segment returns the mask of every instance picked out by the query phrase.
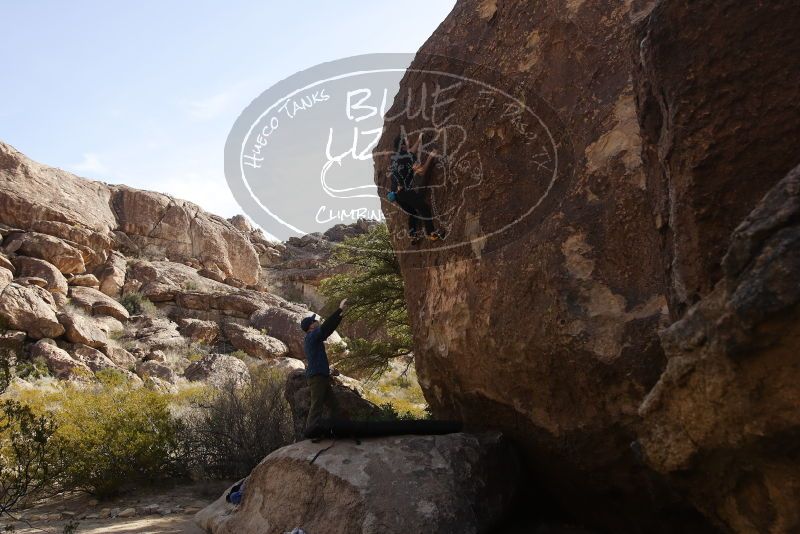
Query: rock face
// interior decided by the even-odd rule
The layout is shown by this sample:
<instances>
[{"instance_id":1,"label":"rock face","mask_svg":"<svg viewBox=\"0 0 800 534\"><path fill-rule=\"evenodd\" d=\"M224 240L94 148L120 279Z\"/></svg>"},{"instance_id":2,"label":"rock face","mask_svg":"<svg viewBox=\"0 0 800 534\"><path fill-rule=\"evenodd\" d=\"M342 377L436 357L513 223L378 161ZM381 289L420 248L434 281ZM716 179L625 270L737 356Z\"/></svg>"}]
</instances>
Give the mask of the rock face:
<instances>
[{"instance_id":1,"label":"rock face","mask_svg":"<svg viewBox=\"0 0 800 534\"><path fill-rule=\"evenodd\" d=\"M81 179L66 172L33 162L8 145L0 142L0 221L17 228L37 230L20 236L19 251L23 254L47 260L65 273L83 273L86 259L94 267L101 266L110 253L113 243L118 242L137 253L177 261L194 259L205 267L252 284L258 283L260 271L258 256L247 236L226 220L208 213L193 204L161 194ZM104 291L113 292L113 280L103 284ZM113 276L114 266L108 265L104 277Z\"/></svg>"},{"instance_id":2,"label":"rock face","mask_svg":"<svg viewBox=\"0 0 800 534\"><path fill-rule=\"evenodd\" d=\"M65 336L70 342L83 344L93 348L102 348L106 346L108 342L106 333L89 318L75 313L58 313L58 321L63 325L66 331Z\"/></svg>"},{"instance_id":3,"label":"rock face","mask_svg":"<svg viewBox=\"0 0 800 534\"><path fill-rule=\"evenodd\" d=\"M69 296L76 305L84 309L86 312L101 315L108 315L120 321L126 321L129 317L129 313L120 303L96 289L90 287L72 286L69 290Z\"/></svg>"},{"instance_id":4,"label":"rock face","mask_svg":"<svg viewBox=\"0 0 800 534\"><path fill-rule=\"evenodd\" d=\"M433 144L448 157L430 175L430 198L448 235L442 243L426 243L413 253L407 239L396 237L414 334L416 362L421 383L435 416L460 418L477 428L500 428L524 447L530 472L573 518L616 532L703 532L717 527L742 532L772 516L771 531L796 528L797 520L773 492L794 495L764 463L741 442L736 457L754 459L731 466L730 480L767 480L741 484L742 501L725 505L726 489L715 486L710 466L679 474L697 482L697 492L686 492L671 474L677 466L656 460L643 466L637 439L655 433L644 454L657 447L661 425L650 427L640 407L666 371L674 350L658 331L683 318L691 305L711 297L723 276L722 259L730 234L759 201L798 161L796 146L800 136L800 93L794 81L800 72L800 43L793 29L800 20L797 2L772 2L768 7L732 1L683 3L674 0L615 2L505 2L461 0L417 55L387 116L386 132L374 152L378 188L388 187L388 151L401 126L409 132L443 130ZM800 386L763 383L764 408L785 406L771 395L793 398ZM425 70L450 72L500 88L506 95L429 73ZM383 206L394 236L402 235L406 217L387 202ZM790 428L762 441L788 447L797 425ZM701 396L683 416L720 410ZM450 90L431 115L431 95L437 84ZM776 378L795 363L775 356L770 372ZM729 372L745 381L745 363L739 362ZM785 345L800 354L800 344L787 335ZM660 414L671 429L675 413ZM427 113L418 113L427 93Z\"/></svg>"},{"instance_id":5,"label":"rock face","mask_svg":"<svg viewBox=\"0 0 800 534\"><path fill-rule=\"evenodd\" d=\"M202 343L208 345L216 341L220 332L220 328L218 323L211 321L206 321L195 319L182 319L179 324L181 334L195 342Z\"/></svg>"},{"instance_id":6,"label":"rock face","mask_svg":"<svg viewBox=\"0 0 800 534\"><path fill-rule=\"evenodd\" d=\"M49 235L36 232L28 232L21 234L10 240L5 246L7 250L13 250L20 254L44 260L55 266L62 273L82 273L87 269L80 250L66 242L58 238Z\"/></svg>"},{"instance_id":7,"label":"rock face","mask_svg":"<svg viewBox=\"0 0 800 534\"><path fill-rule=\"evenodd\" d=\"M0 317L4 322L6 327L24 331L32 338L36 339L57 337L63 334L65 330L58 320L54 308L54 302L50 294L45 290L36 286L22 286L15 283L9 283L0 294Z\"/></svg>"},{"instance_id":8,"label":"rock face","mask_svg":"<svg viewBox=\"0 0 800 534\"><path fill-rule=\"evenodd\" d=\"M196 515L196 522L207 531L216 534L281 534L301 526L306 532L382 534L386 533L435 532L479 533L488 531L501 517L513 497L519 473L516 455L498 434L471 435L459 433L440 436L407 436L365 440L358 444L342 441L310 463L323 445L305 441L279 449L265 458L247 479L242 504L235 509L225 502L225 496Z\"/></svg>"},{"instance_id":9,"label":"rock face","mask_svg":"<svg viewBox=\"0 0 800 534\"><path fill-rule=\"evenodd\" d=\"M286 307L261 308L250 316L250 324L257 329L265 331L269 336L277 338L288 346L288 355L298 359L305 359L303 345L305 334L300 328L300 322L304 317L309 316L311 312L297 307L292 308ZM326 345L341 343L343 339L335 332L325 341Z\"/></svg>"},{"instance_id":10,"label":"rock face","mask_svg":"<svg viewBox=\"0 0 800 534\"><path fill-rule=\"evenodd\" d=\"M251 327L244 326L234 323L229 323L225 325L224 331L226 336L235 349L242 350L252 357L262 359L267 359L283 357L288 353L288 347L281 341L273 337L263 334Z\"/></svg>"},{"instance_id":11,"label":"rock face","mask_svg":"<svg viewBox=\"0 0 800 534\"><path fill-rule=\"evenodd\" d=\"M222 387L232 383L239 387L244 385L250 381L250 375L248 369L245 363L238 359L232 356L224 354L208 354L200 360L189 365L184 372L184 376L191 381L203 381L208 383L215 387Z\"/></svg>"},{"instance_id":12,"label":"rock face","mask_svg":"<svg viewBox=\"0 0 800 534\"><path fill-rule=\"evenodd\" d=\"M794 435L800 427L800 357L798 307L800 300L800 166L777 185L734 232L722 264L723 277L709 294L660 335L669 360L665 372L639 408L645 423L641 441L647 462L660 472L671 475L676 485L687 491L698 507L734 532L790 532L800 528L797 505L800 500L800 466Z\"/></svg>"},{"instance_id":13,"label":"rock face","mask_svg":"<svg viewBox=\"0 0 800 534\"><path fill-rule=\"evenodd\" d=\"M17 272L17 276L34 276L45 279L47 283L46 289L52 293L60 293L66 296L68 287L66 280L60 271L53 265L46 261L40 259L23 256L16 256L13 261Z\"/></svg>"},{"instance_id":14,"label":"rock face","mask_svg":"<svg viewBox=\"0 0 800 534\"><path fill-rule=\"evenodd\" d=\"M92 371L83 363L75 360L64 350L58 347L52 339L41 339L31 347L31 356L34 358L42 358L46 363L48 368L52 374L58 378L65 379L73 379L84 380L92 376Z\"/></svg>"}]
</instances>

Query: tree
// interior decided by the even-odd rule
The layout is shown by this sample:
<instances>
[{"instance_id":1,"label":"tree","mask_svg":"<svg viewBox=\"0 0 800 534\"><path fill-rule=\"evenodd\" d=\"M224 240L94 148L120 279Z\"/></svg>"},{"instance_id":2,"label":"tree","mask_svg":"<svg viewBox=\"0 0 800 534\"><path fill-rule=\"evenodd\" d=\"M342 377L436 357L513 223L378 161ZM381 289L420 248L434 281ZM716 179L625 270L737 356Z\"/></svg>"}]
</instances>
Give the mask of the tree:
<instances>
[{"instance_id":1,"label":"tree","mask_svg":"<svg viewBox=\"0 0 800 534\"><path fill-rule=\"evenodd\" d=\"M0 516L7 515L12 517L15 510L27 499L53 494L59 491L58 484L66 465L64 453L55 443L56 424L49 415L35 413L30 407L12 399L3 399L0 403ZM16 356L5 351L0 356L0 393L4 393L11 380L11 363Z\"/></svg>"},{"instance_id":2,"label":"tree","mask_svg":"<svg viewBox=\"0 0 800 534\"><path fill-rule=\"evenodd\" d=\"M366 333L348 340L348 349L336 363L344 372L379 376L387 369L390 360L400 357L412 358L412 340L404 294L403 281L397 256L392 247L387 225L380 224L373 227L368 233L346 239L335 247L329 261L329 266L344 271L322 281L320 289L329 302L338 302L344 298L348 299L348 319L364 327Z\"/></svg>"}]
</instances>

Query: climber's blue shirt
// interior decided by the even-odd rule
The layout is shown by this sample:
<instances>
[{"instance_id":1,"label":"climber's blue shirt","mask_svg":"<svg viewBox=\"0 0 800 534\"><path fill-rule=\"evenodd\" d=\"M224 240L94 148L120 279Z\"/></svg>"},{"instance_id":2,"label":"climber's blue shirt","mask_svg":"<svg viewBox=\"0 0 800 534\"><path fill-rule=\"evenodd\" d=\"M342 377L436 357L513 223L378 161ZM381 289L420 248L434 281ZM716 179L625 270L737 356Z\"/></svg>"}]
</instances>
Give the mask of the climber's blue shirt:
<instances>
[{"instance_id":1,"label":"climber's blue shirt","mask_svg":"<svg viewBox=\"0 0 800 534\"><path fill-rule=\"evenodd\" d=\"M306 375L310 377L318 375L325 376L330 376L329 362L327 356L324 341L334 332L341 320L342 309L337 309L321 326L306 334L304 341L304 348L307 364L306 371Z\"/></svg>"}]
</instances>

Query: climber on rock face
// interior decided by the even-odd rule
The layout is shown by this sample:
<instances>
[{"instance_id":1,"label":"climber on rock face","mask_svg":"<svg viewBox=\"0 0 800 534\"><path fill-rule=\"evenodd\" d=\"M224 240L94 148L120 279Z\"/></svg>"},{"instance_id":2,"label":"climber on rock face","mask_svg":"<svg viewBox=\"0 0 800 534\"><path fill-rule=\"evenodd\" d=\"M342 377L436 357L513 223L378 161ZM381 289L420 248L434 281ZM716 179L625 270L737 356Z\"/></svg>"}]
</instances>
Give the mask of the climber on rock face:
<instances>
[{"instance_id":1,"label":"climber on rock face","mask_svg":"<svg viewBox=\"0 0 800 534\"><path fill-rule=\"evenodd\" d=\"M314 315L304 318L300 324L301 329L306 332L304 340L304 348L307 364L306 372L311 392L311 402L305 428L306 435L318 425L325 405L330 408L332 415L338 415L339 409L338 402L333 392L331 375L338 375L337 371L331 372L324 342L335 330L341 321L343 312L346 306L347 298L340 302L339 308L321 325Z\"/></svg>"},{"instance_id":2,"label":"climber on rock face","mask_svg":"<svg viewBox=\"0 0 800 534\"><path fill-rule=\"evenodd\" d=\"M388 199L396 201L409 217L409 228L408 233L413 245L417 243L423 238L418 231L418 218L423 220L428 238L435 241L442 237L441 233L435 230L430 209L421 192L417 188L425 179L431 165L437 156L436 150L431 152L424 164L420 162L418 156L422 138L421 133L413 147L408 148L406 136L401 135L396 138L394 143L395 151L391 158L391 192Z\"/></svg>"}]
</instances>

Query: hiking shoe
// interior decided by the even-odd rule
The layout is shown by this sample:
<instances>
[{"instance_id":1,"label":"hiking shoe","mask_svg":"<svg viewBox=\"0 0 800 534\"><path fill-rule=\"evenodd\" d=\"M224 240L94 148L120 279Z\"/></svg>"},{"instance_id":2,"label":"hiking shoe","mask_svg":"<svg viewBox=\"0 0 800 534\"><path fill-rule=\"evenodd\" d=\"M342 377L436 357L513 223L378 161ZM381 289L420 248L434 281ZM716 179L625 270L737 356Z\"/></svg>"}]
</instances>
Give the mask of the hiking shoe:
<instances>
[{"instance_id":1,"label":"hiking shoe","mask_svg":"<svg viewBox=\"0 0 800 534\"><path fill-rule=\"evenodd\" d=\"M418 245L421 241L422 243L422 237L421 237L417 235L413 235L415 236L411 236L411 244L414 245Z\"/></svg>"}]
</instances>

